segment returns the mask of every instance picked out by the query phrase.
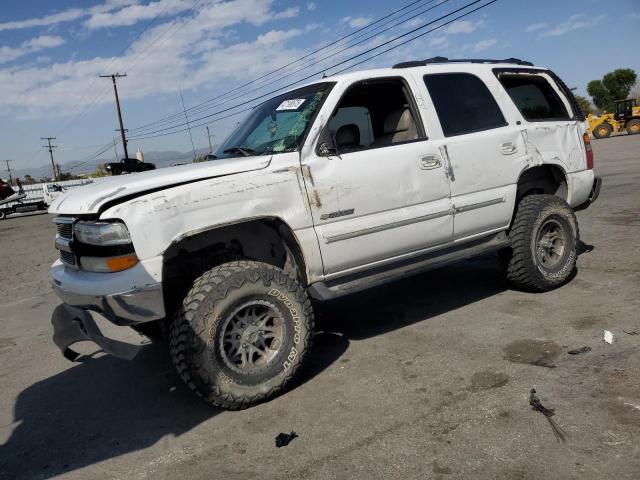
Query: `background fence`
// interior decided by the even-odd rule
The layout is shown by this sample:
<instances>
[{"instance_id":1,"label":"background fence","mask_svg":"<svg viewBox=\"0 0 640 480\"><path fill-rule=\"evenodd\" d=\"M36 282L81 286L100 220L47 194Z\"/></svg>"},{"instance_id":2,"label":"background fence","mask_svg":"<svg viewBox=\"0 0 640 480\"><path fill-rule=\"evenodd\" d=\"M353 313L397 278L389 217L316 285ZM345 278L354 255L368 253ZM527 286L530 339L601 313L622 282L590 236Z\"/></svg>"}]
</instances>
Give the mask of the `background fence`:
<instances>
[{"instance_id":1,"label":"background fence","mask_svg":"<svg viewBox=\"0 0 640 480\"><path fill-rule=\"evenodd\" d=\"M28 196L20 201L23 203L32 203L44 200L44 192L43 185L58 185L62 187L66 190L69 190L82 187L82 186L94 183L100 182L103 178L93 178L91 179L83 179L55 182L41 183L29 185L23 185L24 193ZM11 202L2 206L4 207L16 204L18 202ZM13 186L11 187L17 192L19 187Z\"/></svg>"}]
</instances>

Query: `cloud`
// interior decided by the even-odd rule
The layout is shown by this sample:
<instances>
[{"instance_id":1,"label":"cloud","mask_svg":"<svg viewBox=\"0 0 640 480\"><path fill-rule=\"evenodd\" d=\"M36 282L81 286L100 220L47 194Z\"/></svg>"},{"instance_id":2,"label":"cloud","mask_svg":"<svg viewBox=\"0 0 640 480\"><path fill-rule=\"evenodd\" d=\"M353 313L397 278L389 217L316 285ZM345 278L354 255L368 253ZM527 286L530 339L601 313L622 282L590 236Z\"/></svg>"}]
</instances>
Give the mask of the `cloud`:
<instances>
[{"instance_id":1,"label":"cloud","mask_svg":"<svg viewBox=\"0 0 640 480\"><path fill-rule=\"evenodd\" d=\"M41 17L22 20L18 20L0 23L0 31L24 29L28 28L52 26L62 23L71 22L90 15L106 12L126 6L136 2L138 0L108 0L104 3L88 8L73 8Z\"/></svg>"},{"instance_id":2,"label":"cloud","mask_svg":"<svg viewBox=\"0 0 640 480\"><path fill-rule=\"evenodd\" d=\"M576 30L594 27L603 21L607 16L606 14L602 14L592 19L587 18L585 14L578 14L570 17L565 21L558 24L549 30L540 33L538 38L542 38L552 36L560 36Z\"/></svg>"},{"instance_id":3,"label":"cloud","mask_svg":"<svg viewBox=\"0 0 640 480\"><path fill-rule=\"evenodd\" d=\"M482 40L476 43L473 47L473 51L476 52L480 52L485 50L489 48L497 43L497 39L493 38L489 39Z\"/></svg>"},{"instance_id":4,"label":"cloud","mask_svg":"<svg viewBox=\"0 0 640 480\"><path fill-rule=\"evenodd\" d=\"M308 11L312 11L316 10L316 6L315 2L308 2L307 5L307 9Z\"/></svg>"},{"instance_id":5,"label":"cloud","mask_svg":"<svg viewBox=\"0 0 640 480\"><path fill-rule=\"evenodd\" d=\"M548 25L547 23L541 22L543 23L535 23L528 26L525 29L526 32L532 32L540 30L545 28L549 26Z\"/></svg>"},{"instance_id":6,"label":"cloud","mask_svg":"<svg viewBox=\"0 0 640 480\"><path fill-rule=\"evenodd\" d=\"M446 33L451 34L458 34L462 33L467 34L474 32L478 27L482 25L482 20L476 22L465 20L455 21L446 29Z\"/></svg>"},{"instance_id":7,"label":"cloud","mask_svg":"<svg viewBox=\"0 0 640 480\"><path fill-rule=\"evenodd\" d=\"M39 118L49 115L62 116L69 115L91 104L112 104L108 82L95 81L97 75L116 71L127 72L128 78L123 81L119 93L122 99L142 98L152 95L176 92L179 84L186 90L202 89L212 94L251 76L258 76L303 55L304 51L287 43L305 32L307 28L318 28L317 24L302 25L290 30L268 29L252 39L234 44L234 28L244 23L259 26L298 14L298 8L277 9L278 0L228 0L203 3L203 7L192 15L173 21L166 19L151 27L119 57L72 58L65 62L46 65L37 62L0 69L0 114L14 114L21 118ZM49 47L59 41L52 38L31 39L19 48L4 47L0 48L0 63L23 56L26 50ZM323 66L328 63L316 62Z\"/></svg>"},{"instance_id":8,"label":"cloud","mask_svg":"<svg viewBox=\"0 0 640 480\"><path fill-rule=\"evenodd\" d=\"M349 16L341 18L340 23L344 24L348 24L351 28L361 28L366 26L370 24L372 19L368 17L354 17Z\"/></svg>"},{"instance_id":9,"label":"cloud","mask_svg":"<svg viewBox=\"0 0 640 480\"><path fill-rule=\"evenodd\" d=\"M129 5L114 11L93 13L90 17L84 24L88 29L94 29L134 25L140 21L156 18L168 17L191 9L194 4L192 1L184 0L159 0L146 4L137 4Z\"/></svg>"},{"instance_id":10,"label":"cloud","mask_svg":"<svg viewBox=\"0 0 640 480\"><path fill-rule=\"evenodd\" d=\"M0 47L0 64L9 62L17 59L23 56L40 51L47 48L51 48L59 46L65 43L65 40L59 36L45 35L33 38L22 43L20 47L8 47L6 46Z\"/></svg>"},{"instance_id":11,"label":"cloud","mask_svg":"<svg viewBox=\"0 0 640 480\"><path fill-rule=\"evenodd\" d=\"M47 35L43 35L29 40L23 43L22 47L30 49L33 52L41 50L45 48L51 48L59 46L65 43L65 41L62 37L58 36Z\"/></svg>"}]
</instances>

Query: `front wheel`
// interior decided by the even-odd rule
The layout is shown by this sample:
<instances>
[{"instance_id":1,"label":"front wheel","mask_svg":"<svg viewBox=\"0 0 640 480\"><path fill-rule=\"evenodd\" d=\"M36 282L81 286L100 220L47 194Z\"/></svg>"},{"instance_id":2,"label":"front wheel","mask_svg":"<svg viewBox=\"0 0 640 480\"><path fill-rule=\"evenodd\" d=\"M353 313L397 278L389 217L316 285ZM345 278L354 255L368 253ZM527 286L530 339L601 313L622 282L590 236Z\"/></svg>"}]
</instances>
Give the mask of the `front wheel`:
<instances>
[{"instance_id":1,"label":"front wheel","mask_svg":"<svg viewBox=\"0 0 640 480\"><path fill-rule=\"evenodd\" d=\"M611 125L607 122L603 122L594 128L593 133L594 137L598 139L606 138L610 136L613 130Z\"/></svg>"},{"instance_id":2,"label":"front wheel","mask_svg":"<svg viewBox=\"0 0 640 480\"><path fill-rule=\"evenodd\" d=\"M310 301L302 286L281 269L263 263L251 261L234 261L215 267L196 279L174 319L170 331L171 356L178 372L187 385L210 404L232 410L246 408L271 398L283 390L295 376L311 348L314 320Z\"/></svg>"},{"instance_id":3,"label":"front wheel","mask_svg":"<svg viewBox=\"0 0 640 480\"><path fill-rule=\"evenodd\" d=\"M565 283L571 276L575 269L577 257L576 247L579 234L577 221L574 213L567 203L558 197L551 195L536 194L524 197L518 205L515 217L509 233L511 248L504 256L507 278L512 285L520 289L539 292L551 290Z\"/></svg>"}]
</instances>

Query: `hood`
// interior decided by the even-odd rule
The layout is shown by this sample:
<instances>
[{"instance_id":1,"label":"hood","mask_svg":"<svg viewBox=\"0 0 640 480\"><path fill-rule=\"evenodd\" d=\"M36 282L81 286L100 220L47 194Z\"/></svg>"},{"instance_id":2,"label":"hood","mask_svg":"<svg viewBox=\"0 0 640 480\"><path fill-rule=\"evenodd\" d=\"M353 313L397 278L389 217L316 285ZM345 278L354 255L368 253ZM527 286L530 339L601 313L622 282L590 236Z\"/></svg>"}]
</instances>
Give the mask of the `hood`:
<instances>
[{"instance_id":1,"label":"hood","mask_svg":"<svg viewBox=\"0 0 640 480\"><path fill-rule=\"evenodd\" d=\"M167 168L132 174L109 177L92 184L71 191L55 199L49 209L49 213L79 215L99 213L103 206L121 198L141 195L145 193L171 187L177 185L234 174L262 169L268 166L271 159L270 155L253 157L224 159Z\"/></svg>"}]
</instances>

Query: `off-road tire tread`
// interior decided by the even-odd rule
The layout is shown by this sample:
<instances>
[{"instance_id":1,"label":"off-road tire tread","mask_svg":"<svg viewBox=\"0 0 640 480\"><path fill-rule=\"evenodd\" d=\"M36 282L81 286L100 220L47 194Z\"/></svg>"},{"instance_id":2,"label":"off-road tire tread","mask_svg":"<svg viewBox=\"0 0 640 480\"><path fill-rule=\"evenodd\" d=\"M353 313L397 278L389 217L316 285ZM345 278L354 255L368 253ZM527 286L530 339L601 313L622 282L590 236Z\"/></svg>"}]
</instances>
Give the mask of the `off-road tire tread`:
<instances>
[{"instance_id":1,"label":"off-road tire tread","mask_svg":"<svg viewBox=\"0 0 640 480\"><path fill-rule=\"evenodd\" d=\"M561 198L548 194L533 194L525 197L520 200L513 223L509 231L509 238L511 243L512 251L506 266L506 278L515 287L519 289L536 292L544 292L561 285L563 280L551 285L541 277L533 260L533 254L531 250L531 233L533 225L541 211L547 206L553 203L564 208L572 218L576 229L576 243L579 239L579 226L573 211Z\"/></svg>"},{"instance_id":2,"label":"off-road tire tread","mask_svg":"<svg viewBox=\"0 0 640 480\"><path fill-rule=\"evenodd\" d=\"M209 270L196 279L183 301L182 308L178 309L171 324L169 335L171 357L177 371L188 387L207 402L215 406L230 410L238 410L247 408L270 399L279 394L297 377L301 366L311 350L314 327L314 317L310 299L302 286L282 270L274 266L259 262L243 260L226 263ZM285 289L297 299L303 306L301 314L307 318L307 333L301 340L303 346L300 350L300 355L281 384L274 387L269 391L251 396L234 396L228 393L222 393L219 388L207 375L203 368L191 361L187 352L188 333L191 329L198 335L206 329L203 316L197 315L198 309L208 296L215 302L226 298L230 290L242 287L247 282L257 283L264 280L272 282Z\"/></svg>"}]
</instances>

